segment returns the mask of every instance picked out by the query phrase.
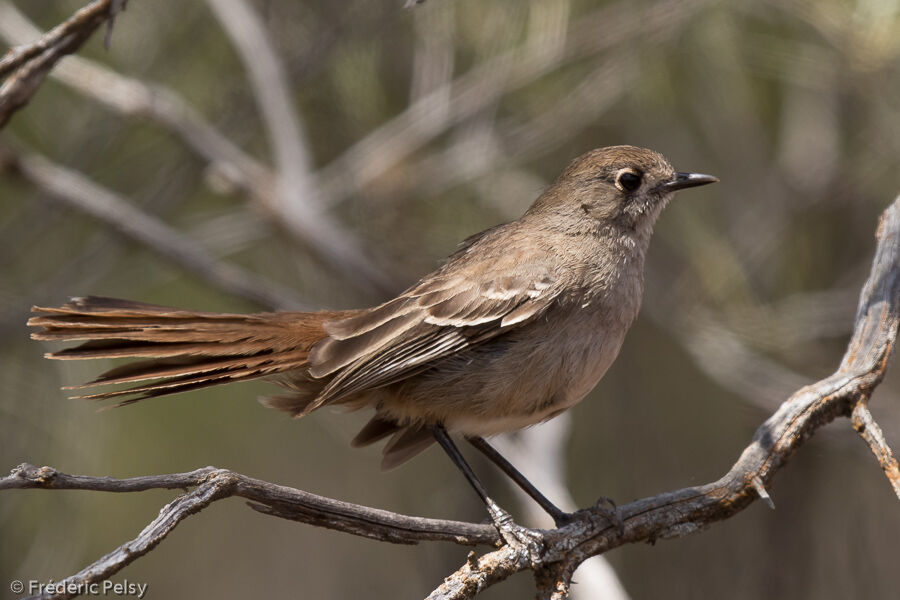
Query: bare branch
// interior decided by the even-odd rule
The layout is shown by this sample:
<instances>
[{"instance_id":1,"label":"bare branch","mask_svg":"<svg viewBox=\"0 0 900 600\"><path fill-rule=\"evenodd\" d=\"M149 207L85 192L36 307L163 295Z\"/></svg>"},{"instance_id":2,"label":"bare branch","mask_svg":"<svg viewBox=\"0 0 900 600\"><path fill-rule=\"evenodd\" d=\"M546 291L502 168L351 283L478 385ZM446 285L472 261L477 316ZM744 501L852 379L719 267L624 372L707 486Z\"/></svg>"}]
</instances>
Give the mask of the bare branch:
<instances>
[{"instance_id":1,"label":"bare branch","mask_svg":"<svg viewBox=\"0 0 900 600\"><path fill-rule=\"evenodd\" d=\"M55 588L66 592L52 595L56 599L71 598L81 593L72 593L67 590L87 589L87 584L103 581L115 574L123 567L155 548L183 519L202 510L214 501L228 495L229 485L227 481L214 479L200 485L194 490L178 497L161 509L159 515L140 532L136 538L120 546L77 573L58 582ZM35 595L33 599L44 598L44 595Z\"/></svg>"},{"instance_id":2,"label":"bare branch","mask_svg":"<svg viewBox=\"0 0 900 600\"><path fill-rule=\"evenodd\" d=\"M857 403L852 412L851 419L854 428L869 446L882 468L896 495L900 498L900 467L885 439L881 429L875 421L867 405L867 400L864 399Z\"/></svg>"},{"instance_id":3,"label":"bare branch","mask_svg":"<svg viewBox=\"0 0 900 600\"><path fill-rule=\"evenodd\" d=\"M4 126L13 114L27 103L40 86L47 74L62 57L77 51L102 23L114 17L118 3L114 7L109 0L96 0L78 11L69 19L32 44L11 49L0 61L0 78L12 73L0 88L0 129Z\"/></svg>"},{"instance_id":4,"label":"bare branch","mask_svg":"<svg viewBox=\"0 0 900 600\"><path fill-rule=\"evenodd\" d=\"M492 439L492 444L540 490L563 511L570 512L577 510L577 505L572 497L565 480L566 468L565 464L566 442L570 436L572 416L567 412L549 421L513 434L500 436ZM628 600L629 596L609 562L601 555L579 565L577 573L579 584L570 591L573 598L602 598L606 600ZM511 488L519 499L529 523L551 526L552 521L547 513L543 510L517 486L508 480Z\"/></svg>"},{"instance_id":5,"label":"bare branch","mask_svg":"<svg viewBox=\"0 0 900 600\"><path fill-rule=\"evenodd\" d=\"M33 43L11 48L0 60L0 77L4 77L30 60L47 51L64 43L67 37L82 33L84 29L89 28L91 32L104 20L110 17L111 8L109 2L100 0L94 2L76 12L72 17L44 35Z\"/></svg>"},{"instance_id":6,"label":"bare branch","mask_svg":"<svg viewBox=\"0 0 900 600\"><path fill-rule=\"evenodd\" d=\"M446 578L442 584L428 596L426 600L462 600L472 598L485 589L504 580L520 570L528 568L527 559L518 548L508 545L478 558L474 552L470 553L466 563L455 572Z\"/></svg>"},{"instance_id":7,"label":"bare branch","mask_svg":"<svg viewBox=\"0 0 900 600\"><path fill-rule=\"evenodd\" d=\"M234 496L251 500L248 505L258 512L392 543L413 544L423 541L447 541L463 545L499 544L500 538L493 526L407 516L335 500L291 488L269 483L226 470L208 467L190 472L123 479L69 475L51 468L22 464L12 470L10 475L0 479L0 490L17 489L60 489L117 492L136 492L154 489L195 489L178 497L162 509L159 516L143 529L137 537L102 557L78 573L62 581L81 584L103 581L159 544L184 518L201 510L216 500Z\"/></svg>"},{"instance_id":8,"label":"bare branch","mask_svg":"<svg viewBox=\"0 0 900 600\"><path fill-rule=\"evenodd\" d=\"M118 233L146 247L180 265L212 284L233 294L268 308L302 307L302 303L292 291L237 267L218 260L204 248L161 221L137 208L131 203L113 192L98 185L79 173L55 164L39 155L20 156L8 154L0 168L4 167L20 175L58 201L101 221Z\"/></svg>"}]
</instances>

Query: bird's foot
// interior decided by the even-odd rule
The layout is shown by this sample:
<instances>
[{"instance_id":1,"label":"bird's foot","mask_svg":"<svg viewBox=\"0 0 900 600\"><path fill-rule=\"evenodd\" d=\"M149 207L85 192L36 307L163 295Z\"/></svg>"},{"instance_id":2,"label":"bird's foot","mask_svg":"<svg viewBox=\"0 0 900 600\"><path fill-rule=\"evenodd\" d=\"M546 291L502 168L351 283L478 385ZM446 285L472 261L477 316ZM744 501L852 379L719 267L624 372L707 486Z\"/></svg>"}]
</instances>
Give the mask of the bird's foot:
<instances>
[{"instance_id":1,"label":"bird's foot","mask_svg":"<svg viewBox=\"0 0 900 600\"><path fill-rule=\"evenodd\" d=\"M491 520L499 532L505 543L511 546L525 546L531 556L539 556L543 547L543 539L539 532L523 527L515 523L510 514L495 503L492 499L488 498L486 504Z\"/></svg>"},{"instance_id":2,"label":"bird's foot","mask_svg":"<svg viewBox=\"0 0 900 600\"><path fill-rule=\"evenodd\" d=\"M601 496L595 504L593 508L602 516L617 528L619 535L623 535L625 530L624 522L616 504L611 498Z\"/></svg>"},{"instance_id":3,"label":"bird's foot","mask_svg":"<svg viewBox=\"0 0 900 600\"><path fill-rule=\"evenodd\" d=\"M547 511L553 519L557 529L564 527L572 523L583 519L584 517L582 511L578 511L570 513L564 512L560 510L555 511Z\"/></svg>"}]
</instances>

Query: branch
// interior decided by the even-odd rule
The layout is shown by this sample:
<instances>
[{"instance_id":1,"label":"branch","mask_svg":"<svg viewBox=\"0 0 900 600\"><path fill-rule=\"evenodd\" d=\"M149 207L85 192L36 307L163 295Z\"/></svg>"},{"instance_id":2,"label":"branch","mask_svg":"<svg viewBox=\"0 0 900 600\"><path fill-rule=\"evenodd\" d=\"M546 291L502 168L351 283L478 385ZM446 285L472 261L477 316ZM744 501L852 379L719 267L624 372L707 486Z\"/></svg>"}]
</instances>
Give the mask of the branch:
<instances>
[{"instance_id":1,"label":"branch","mask_svg":"<svg viewBox=\"0 0 900 600\"><path fill-rule=\"evenodd\" d=\"M884 438L882 430L875 421L867 405L867 400L862 399L854 408L851 416L851 420L854 428L869 446L885 473L896 495L900 498L900 468L887 443Z\"/></svg>"},{"instance_id":2,"label":"branch","mask_svg":"<svg viewBox=\"0 0 900 600\"><path fill-rule=\"evenodd\" d=\"M482 556L470 553L466 563L450 576L428 598L432 600L464 600L520 571L533 570L540 598L566 599L574 570L588 558L629 543L648 542L696 533L741 511L758 498L772 503L767 490L779 468L820 428L840 416L853 416L853 423L873 449L896 491L897 463L865 405L883 378L895 344L900 322L900 196L882 215L877 235L879 241L870 276L861 293L854 331L841 365L834 374L793 394L759 429L732 469L718 481L634 501L618 508L619 523L609 519L607 510L599 506L579 511L572 523L555 530L523 529L514 525L503 546ZM160 488L197 487L168 504L157 518L134 539L65 581L88 583L103 580L157 545L183 518L224 497L238 496L251 500L250 506L259 512L393 543L414 543L424 540L450 541L462 545L500 544L500 537L492 526L410 517L363 506L345 503L210 467L193 472L122 480L64 475L48 467L22 465L0 481L0 490L31 488L129 492Z\"/></svg>"},{"instance_id":3,"label":"branch","mask_svg":"<svg viewBox=\"0 0 900 600\"><path fill-rule=\"evenodd\" d=\"M320 187L329 203L338 203L364 188L403 159L411 155L451 128L465 121L496 102L505 94L524 87L564 65L644 37L677 30L706 6L706 0L667 0L639 13L635 11L632 3L624 1L605 6L579 19L567 32L564 48L548 57L543 39L537 39L481 62L457 78L414 101L401 113L377 128L318 171Z\"/></svg>"},{"instance_id":4,"label":"branch","mask_svg":"<svg viewBox=\"0 0 900 600\"><path fill-rule=\"evenodd\" d=\"M563 511L570 512L577 510L577 505L565 482L566 442L570 439L572 416L568 411L549 421L513 434L499 436L492 439L492 444L540 490ZM611 565L602 555L580 565L577 572L579 585L572 589L571 595L573 599L601 598L605 600L628 600L629 596ZM543 510L517 486L507 479L509 486L518 498L529 524L551 525L552 521L547 513Z\"/></svg>"},{"instance_id":5,"label":"branch","mask_svg":"<svg viewBox=\"0 0 900 600\"><path fill-rule=\"evenodd\" d=\"M127 77L93 61L77 56L73 56L52 71L50 75L75 91L125 116L149 120L170 131L182 141L185 146L206 162L230 183L246 193L264 195L273 187L274 174L227 138L207 121L203 116L180 95L166 87ZM0 35L6 43L13 44L40 35L40 30L15 7L9 3L0 5Z\"/></svg>"},{"instance_id":6,"label":"branch","mask_svg":"<svg viewBox=\"0 0 900 600\"><path fill-rule=\"evenodd\" d=\"M294 181L306 162L305 150L297 150L301 142L280 142L275 149L284 146L289 149L275 153L280 172L287 173L288 181L245 152L213 126L179 94L168 88L127 77L87 59L75 56L51 71L51 76L83 95L129 117L145 118L170 131L188 148L208 163L217 174L248 195L250 202L274 223L305 244L345 276L346 281L363 290L393 290L397 287L388 275L380 271L367 257L368 249L363 249L356 237L318 207L319 193L312 180L305 186ZM40 31L12 4L0 4L0 36L10 45L40 35ZM273 123L289 110L285 104L275 115L271 110L263 110L267 125L281 139L285 133ZM247 60L256 60L256 51L246 50L255 58ZM264 108L272 102L259 102ZM297 126L293 115L290 122ZM298 128L295 137L300 140Z\"/></svg>"},{"instance_id":7,"label":"branch","mask_svg":"<svg viewBox=\"0 0 900 600\"><path fill-rule=\"evenodd\" d=\"M321 204L312 171L312 162L303 131L292 102L286 75L279 57L269 40L262 20L246 0L206 0L230 39L244 64L272 149L277 173L275 194L264 197L268 209L277 214L287 229L303 240L308 240L334 267L350 272L372 290L393 292L396 286L386 274L368 258L356 239L326 213Z\"/></svg>"},{"instance_id":8,"label":"branch","mask_svg":"<svg viewBox=\"0 0 900 600\"><path fill-rule=\"evenodd\" d=\"M292 291L233 265L219 261L203 247L160 220L144 212L125 199L91 181L81 174L57 165L38 155L19 156L7 151L0 161L0 172L7 170L18 174L54 199L65 204L106 224L113 230L180 265L218 288L268 308L301 307L301 303Z\"/></svg>"},{"instance_id":9,"label":"branch","mask_svg":"<svg viewBox=\"0 0 900 600\"><path fill-rule=\"evenodd\" d=\"M125 116L148 119L171 131L192 151L207 162L233 185L248 193L271 187L274 175L261 164L245 153L211 125L177 93L163 86L149 84L137 79L127 77L95 62L78 56L72 56L49 74L75 91L116 111ZM11 3L0 4L0 35L6 43L14 44L41 34L40 30Z\"/></svg>"},{"instance_id":10,"label":"branch","mask_svg":"<svg viewBox=\"0 0 900 600\"><path fill-rule=\"evenodd\" d=\"M101 24L107 21L111 22L124 3L108 0L97 0L76 12L73 16L30 45L11 48L0 61L0 77L9 76L0 89L0 129L6 124L12 115L26 104L37 90L47 74L61 58L78 50Z\"/></svg>"},{"instance_id":11,"label":"branch","mask_svg":"<svg viewBox=\"0 0 900 600\"><path fill-rule=\"evenodd\" d=\"M87 490L124 493L160 489L181 489L196 487L193 491L182 494L163 508L158 517L145 527L136 537L60 583L85 584L103 581L155 547L185 518L222 499L235 496L249 500L248 505L258 512L392 543L415 544L421 541L448 541L462 545L499 544L500 538L493 526L407 516L332 499L255 479L227 470L208 467L190 472L123 479L71 475L59 472L52 468L22 464L12 470L10 475L0 479L0 490L21 489Z\"/></svg>"}]
</instances>

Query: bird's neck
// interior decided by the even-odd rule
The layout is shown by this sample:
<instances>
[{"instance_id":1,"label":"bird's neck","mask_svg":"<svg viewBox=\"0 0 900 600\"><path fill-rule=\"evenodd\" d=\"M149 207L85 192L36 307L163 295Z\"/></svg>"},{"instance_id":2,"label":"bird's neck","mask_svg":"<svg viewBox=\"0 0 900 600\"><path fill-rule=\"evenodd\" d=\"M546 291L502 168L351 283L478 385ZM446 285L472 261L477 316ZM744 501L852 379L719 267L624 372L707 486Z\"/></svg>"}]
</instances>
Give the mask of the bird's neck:
<instances>
[{"instance_id":1,"label":"bird's neck","mask_svg":"<svg viewBox=\"0 0 900 600\"><path fill-rule=\"evenodd\" d=\"M644 286L644 265L653 225L642 228L631 229L608 224L576 235L580 242L577 249L578 255L571 256L572 264L576 265L574 275L579 282L577 295L571 299L585 310L593 311L605 319L614 313L627 329L638 313L641 305Z\"/></svg>"}]
</instances>

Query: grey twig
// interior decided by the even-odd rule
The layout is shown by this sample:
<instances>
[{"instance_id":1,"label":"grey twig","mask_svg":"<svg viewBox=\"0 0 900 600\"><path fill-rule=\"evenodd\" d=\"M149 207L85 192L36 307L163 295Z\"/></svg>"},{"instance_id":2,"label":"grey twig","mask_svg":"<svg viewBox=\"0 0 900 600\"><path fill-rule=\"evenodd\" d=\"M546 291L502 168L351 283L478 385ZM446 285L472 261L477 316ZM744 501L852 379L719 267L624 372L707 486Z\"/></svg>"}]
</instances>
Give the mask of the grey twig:
<instances>
[{"instance_id":1,"label":"grey twig","mask_svg":"<svg viewBox=\"0 0 900 600\"><path fill-rule=\"evenodd\" d=\"M110 4L101 0L94 2L78 11L69 19L48 32L32 43L25 44L10 48L0 61L0 77L4 77L30 60L50 49L63 43L68 36L79 33L89 27L94 27L107 18L112 18Z\"/></svg>"},{"instance_id":2,"label":"grey twig","mask_svg":"<svg viewBox=\"0 0 900 600\"><path fill-rule=\"evenodd\" d=\"M90 180L81 174L58 165L38 155L20 156L8 153L0 165L0 170L7 170L20 175L52 198L102 222L118 233L144 246L178 264L215 286L267 308L299 308L303 304L292 291L237 267L220 261L203 247L158 219L142 211L122 197Z\"/></svg>"},{"instance_id":3,"label":"grey twig","mask_svg":"<svg viewBox=\"0 0 900 600\"><path fill-rule=\"evenodd\" d=\"M269 41L263 23L253 8L244 0L208 0L208 4L233 43L243 62L256 99L273 153L277 172L275 195L268 197L270 210L277 213L287 229L302 239L307 240L322 253L323 257L337 269L351 271L374 289L382 291L394 291L394 286L389 277L366 256L357 240L327 214L321 205L312 172L311 159L299 119L292 103L286 75L276 52Z\"/></svg>"},{"instance_id":4,"label":"grey twig","mask_svg":"<svg viewBox=\"0 0 900 600\"><path fill-rule=\"evenodd\" d=\"M111 4L111 0L97 0L76 12L73 16L31 44L10 49L0 61L0 77L8 77L0 88L0 129L4 126L13 114L27 103L40 86L47 74L62 57L77 51L102 23L113 18L118 10Z\"/></svg>"},{"instance_id":5,"label":"grey twig","mask_svg":"<svg viewBox=\"0 0 900 600\"><path fill-rule=\"evenodd\" d=\"M883 433L868 408L866 399L862 399L854 408L851 417L852 423L854 428L869 446L882 468L896 495L900 498L900 467L885 439Z\"/></svg>"},{"instance_id":6,"label":"grey twig","mask_svg":"<svg viewBox=\"0 0 900 600\"><path fill-rule=\"evenodd\" d=\"M134 538L75 574L59 582L63 584L83 585L105 580L159 544L184 518L201 510L217 500L234 496L249 499L248 505L259 512L393 543L412 544L428 540L450 541L461 545L496 544L501 540L492 526L407 516L335 500L298 490L258 480L227 470L208 467L190 472L123 479L69 475L51 468L22 464L12 470L10 475L0 479L0 490L41 488L117 492L136 492L154 489L183 489L194 487L163 507L159 515ZM62 594L54 598L70 598L77 594ZM58 589L67 589L69 585L61 585Z\"/></svg>"},{"instance_id":7,"label":"grey twig","mask_svg":"<svg viewBox=\"0 0 900 600\"><path fill-rule=\"evenodd\" d=\"M95 477L64 474L52 468L22 464L12 470L10 475L0 479L0 489L60 489L114 492L138 492L153 489L183 489L213 485L218 491L207 503L226 497L236 496L250 501L248 505L259 512L393 543L410 544L431 540L448 541L463 545L498 544L501 538L492 526L445 520L413 517L331 499L307 492L259 480L224 469L206 467L190 472L119 479L110 477ZM167 534L167 530L159 533L160 539Z\"/></svg>"}]
</instances>

